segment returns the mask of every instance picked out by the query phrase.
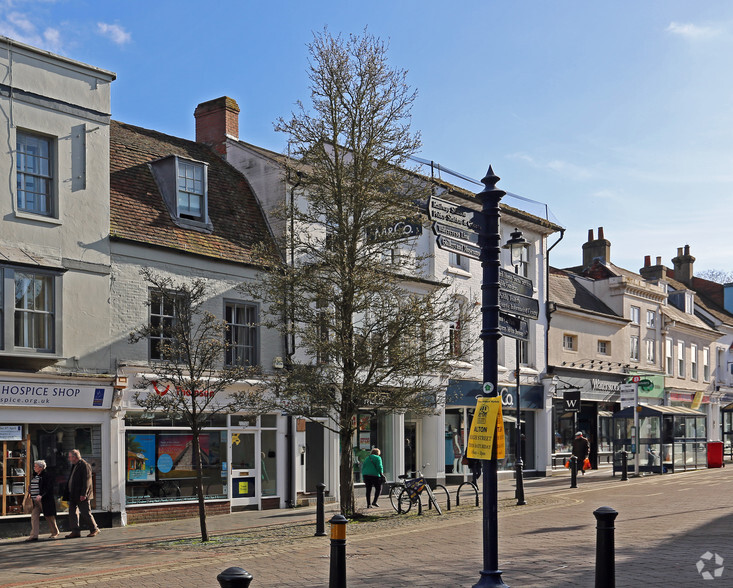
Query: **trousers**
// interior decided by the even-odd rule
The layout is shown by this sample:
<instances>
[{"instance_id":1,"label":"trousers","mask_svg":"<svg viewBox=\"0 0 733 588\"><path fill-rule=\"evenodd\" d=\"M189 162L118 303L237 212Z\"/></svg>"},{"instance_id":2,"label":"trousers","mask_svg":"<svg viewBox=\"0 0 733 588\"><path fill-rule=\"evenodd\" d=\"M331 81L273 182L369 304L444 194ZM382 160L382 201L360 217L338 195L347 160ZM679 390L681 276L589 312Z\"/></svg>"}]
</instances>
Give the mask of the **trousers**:
<instances>
[{"instance_id":1,"label":"trousers","mask_svg":"<svg viewBox=\"0 0 733 588\"><path fill-rule=\"evenodd\" d=\"M91 512L89 500L75 502L70 500L69 503L69 524L71 532L79 532L80 528L79 519L81 519L82 523L88 526L90 530L95 530L98 528L95 520Z\"/></svg>"}]
</instances>

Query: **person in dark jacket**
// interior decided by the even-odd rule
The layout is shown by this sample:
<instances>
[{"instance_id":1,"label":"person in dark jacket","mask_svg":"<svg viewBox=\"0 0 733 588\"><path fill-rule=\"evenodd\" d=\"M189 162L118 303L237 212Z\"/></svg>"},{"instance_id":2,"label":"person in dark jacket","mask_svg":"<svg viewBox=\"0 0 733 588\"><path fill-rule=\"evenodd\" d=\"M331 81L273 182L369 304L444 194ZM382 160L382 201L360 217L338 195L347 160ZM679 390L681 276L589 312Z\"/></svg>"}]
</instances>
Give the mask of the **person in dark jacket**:
<instances>
[{"instance_id":1,"label":"person in dark jacket","mask_svg":"<svg viewBox=\"0 0 733 588\"><path fill-rule=\"evenodd\" d=\"M91 537L98 535L100 531L92 514L90 502L93 498L92 470L90 465L82 459L79 451L75 449L69 452L68 457L72 467L67 483L65 496L69 503L69 524L71 531L65 539L81 537L79 518L90 527L90 533L86 536Z\"/></svg>"},{"instance_id":2,"label":"person in dark jacket","mask_svg":"<svg viewBox=\"0 0 733 588\"><path fill-rule=\"evenodd\" d=\"M49 539L56 539L60 533L56 523L56 509L55 498L53 492L53 481L46 469L46 462L43 460L36 460L33 466L35 474L30 483L29 491L29 495L32 501L31 524L31 534L25 541L37 541L39 536L40 518L42 512L48 524L50 535Z\"/></svg>"},{"instance_id":3,"label":"person in dark jacket","mask_svg":"<svg viewBox=\"0 0 733 588\"><path fill-rule=\"evenodd\" d=\"M590 448L590 444L587 438L584 437L582 431L577 431L572 444L572 455L577 458L577 467L583 476L584 472L583 466L585 459L589 456Z\"/></svg>"},{"instance_id":4,"label":"person in dark jacket","mask_svg":"<svg viewBox=\"0 0 733 588\"><path fill-rule=\"evenodd\" d=\"M383 463L380 455L381 451L377 448L373 448L370 455L362 462L362 475L366 488L366 492L367 508L373 507L379 507L377 500L380 494L382 484L381 480L383 475ZM373 502L370 500L373 488L374 494Z\"/></svg>"}]
</instances>

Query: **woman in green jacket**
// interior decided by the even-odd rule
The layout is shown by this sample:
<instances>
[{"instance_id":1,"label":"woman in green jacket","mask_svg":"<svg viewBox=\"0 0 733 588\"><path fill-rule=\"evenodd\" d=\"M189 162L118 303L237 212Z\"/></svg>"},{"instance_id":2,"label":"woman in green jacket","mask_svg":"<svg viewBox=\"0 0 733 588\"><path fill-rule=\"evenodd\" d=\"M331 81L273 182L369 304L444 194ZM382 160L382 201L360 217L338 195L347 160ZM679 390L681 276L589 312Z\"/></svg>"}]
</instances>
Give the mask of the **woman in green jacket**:
<instances>
[{"instance_id":1,"label":"woman in green jacket","mask_svg":"<svg viewBox=\"0 0 733 588\"><path fill-rule=\"evenodd\" d=\"M379 507L377 500L381 491L381 478L383 475L383 464L380 456L381 452L378 448L373 448L370 455L362 462L362 477L366 487L367 508L373 507ZM374 488L374 498L372 503L370 498L372 488Z\"/></svg>"}]
</instances>

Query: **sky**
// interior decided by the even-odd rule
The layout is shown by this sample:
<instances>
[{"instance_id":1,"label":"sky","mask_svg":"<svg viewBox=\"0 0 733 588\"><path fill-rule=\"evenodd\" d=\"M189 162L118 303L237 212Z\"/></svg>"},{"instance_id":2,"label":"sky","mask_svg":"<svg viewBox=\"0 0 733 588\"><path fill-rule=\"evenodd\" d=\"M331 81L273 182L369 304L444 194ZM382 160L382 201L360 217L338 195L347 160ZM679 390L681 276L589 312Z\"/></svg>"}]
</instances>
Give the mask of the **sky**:
<instances>
[{"instance_id":1,"label":"sky","mask_svg":"<svg viewBox=\"0 0 733 588\"><path fill-rule=\"evenodd\" d=\"M501 180L497 186L534 202L504 198L506 203L549 218L566 229L563 240L550 252L553 267L579 266L589 229L602 228L611 245L611 262L637 272L647 254L670 267L678 248L690 244L696 270L733 270L731 249L724 245L733 206L733 2L726 0L616 0L607 3L582 0L493 0L442 2L431 0L315 0L311 1L189 0L0 0L0 34L117 73L111 90L113 119L193 140L196 104L227 95L240 105L240 139L282 153L287 137L274 131L273 123L292 114L296 100L309 101L307 43L326 26L332 35L368 32L388 42L390 65L407 71L407 81L419 94L412 111L412 126L423 138L419 157L479 181L491 165Z\"/></svg>"}]
</instances>

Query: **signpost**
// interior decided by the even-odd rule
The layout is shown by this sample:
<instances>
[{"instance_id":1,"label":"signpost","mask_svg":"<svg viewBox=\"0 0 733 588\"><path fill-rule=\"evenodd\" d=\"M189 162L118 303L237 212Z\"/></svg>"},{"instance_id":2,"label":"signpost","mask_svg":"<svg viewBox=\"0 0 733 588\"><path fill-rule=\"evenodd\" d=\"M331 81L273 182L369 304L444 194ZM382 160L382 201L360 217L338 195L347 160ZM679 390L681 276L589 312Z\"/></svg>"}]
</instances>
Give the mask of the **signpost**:
<instances>
[{"instance_id":1,"label":"signpost","mask_svg":"<svg viewBox=\"0 0 733 588\"><path fill-rule=\"evenodd\" d=\"M499 328L502 335L508 337L525 341L529 341L529 321L522 318L500 312L499 317Z\"/></svg>"},{"instance_id":2,"label":"signpost","mask_svg":"<svg viewBox=\"0 0 733 588\"><path fill-rule=\"evenodd\" d=\"M477 233L484 231L486 226L486 222L481 212L435 197L430 197L428 204L428 211L429 219L445 225L450 225L465 230L471 231Z\"/></svg>"},{"instance_id":3,"label":"signpost","mask_svg":"<svg viewBox=\"0 0 733 588\"><path fill-rule=\"evenodd\" d=\"M478 245L478 233L471 231L447 225L445 225L435 222L432 227L434 233L438 236L443 236Z\"/></svg>"},{"instance_id":4,"label":"signpost","mask_svg":"<svg viewBox=\"0 0 733 588\"><path fill-rule=\"evenodd\" d=\"M533 291L533 284L531 280L509 271L500 268L499 278L500 282L500 289L508 292L512 292L523 296L532 297Z\"/></svg>"},{"instance_id":5,"label":"signpost","mask_svg":"<svg viewBox=\"0 0 733 588\"><path fill-rule=\"evenodd\" d=\"M480 248L474 246L470 244L452 239L443 235L437 236L437 244L440 249L450 251L476 260L480 260Z\"/></svg>"},{"instance_id":6,"label":"signpost","mask_svg":"<svg viewBox=\"0 0 733 588\"><path fill-rule=\"evenodd\" d=\"M499 300L500 310L507 313L535 320L539 317L539 304L537 300L532 298L504 290L499 290Z\"/></svg>"}]
</instances>

